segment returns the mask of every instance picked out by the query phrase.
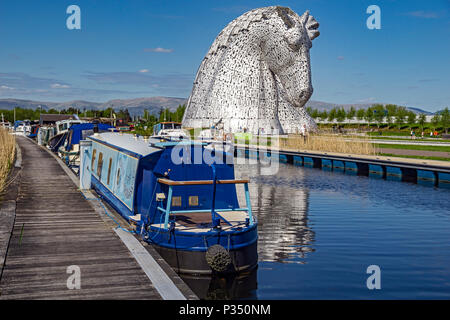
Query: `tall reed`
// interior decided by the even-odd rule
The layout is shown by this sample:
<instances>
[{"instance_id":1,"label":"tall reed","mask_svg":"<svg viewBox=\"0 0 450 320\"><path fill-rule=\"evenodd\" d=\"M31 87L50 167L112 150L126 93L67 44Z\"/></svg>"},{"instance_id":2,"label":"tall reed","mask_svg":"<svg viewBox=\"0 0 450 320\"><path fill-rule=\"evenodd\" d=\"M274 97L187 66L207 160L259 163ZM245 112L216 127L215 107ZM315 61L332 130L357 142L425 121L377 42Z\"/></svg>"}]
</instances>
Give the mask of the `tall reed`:
<instances>
[{"instance_id":1,"label":"tall reed","mask_svg":"<svg viewBox=\"0 0 450 320\"><path fill-rule=\"evenodd\" d=\"M306 140L303 136L293 135L286 138L281 138L279 143L280 145L280 149L293 149L299 151L304 150L329 152L364 155L376 155L376 149L368 139L360 138L359 141L351 141L342 137L329 135L317 134L307 136Z\"/></svg>"},{"instance_id":2,"label":"tall reed","mask_svg":"<svg viewBox=\"0 0 450 320\"><path fill-rule=\"evenodd\" d=\"M15 137L2 127L0 127L0 192L2 192L5 187L6 182L8 175L10 169L14 160L15 150Z\"/></svg>"}]
</instances>

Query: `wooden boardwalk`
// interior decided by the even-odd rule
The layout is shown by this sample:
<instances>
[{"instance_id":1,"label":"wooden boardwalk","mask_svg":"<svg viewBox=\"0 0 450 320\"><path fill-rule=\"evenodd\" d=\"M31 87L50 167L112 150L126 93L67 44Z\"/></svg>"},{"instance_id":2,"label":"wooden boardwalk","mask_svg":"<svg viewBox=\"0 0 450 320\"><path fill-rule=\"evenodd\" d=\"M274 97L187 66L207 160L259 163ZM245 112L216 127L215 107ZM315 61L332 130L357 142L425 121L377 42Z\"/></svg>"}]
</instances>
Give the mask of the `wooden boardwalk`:
<instances>
[{"instance_id":1,"label":"wooden boardwalk","mask_svg":"<svg viewBox=\"0 0 450 320\"><path fill-rule=\"evenodd\" d=\"M47 152L26 138L21 137L17 139L22 151L23 163L16 206L16 215L2 276L0 282L0 299L161 299L161 296L127 248L110 226L106 224L80 192L55 159ZM67 281L71 274L67 273L67 268L74 265L79 267L81 272L81 289L68 289Z\"/></svg>"}]
</instances>

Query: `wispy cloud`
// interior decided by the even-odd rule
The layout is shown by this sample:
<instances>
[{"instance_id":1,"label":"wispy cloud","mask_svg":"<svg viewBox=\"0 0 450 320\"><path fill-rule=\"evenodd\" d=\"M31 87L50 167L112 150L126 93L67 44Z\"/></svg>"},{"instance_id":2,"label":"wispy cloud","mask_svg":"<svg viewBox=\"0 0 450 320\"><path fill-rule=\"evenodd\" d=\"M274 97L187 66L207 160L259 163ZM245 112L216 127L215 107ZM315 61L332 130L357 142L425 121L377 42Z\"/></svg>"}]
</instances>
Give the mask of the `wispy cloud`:
<instances>
[{"instance_id":1,"label":"wispy cloud","mask_svg":"<svg viewBox=\"0 0 450 320\"><path fill-rule=\"evenodd\" d=\"M369 103L374 102L376 98L374 97L368 97L370 98L360 99L362 100L357 100L358 103Z\"/></svg>"},{"instance_id":2,"label":"wispy cloud","mask_svg":"<svg viewBox=\"0 0 450 320\"><path fill-rule=\"evenodd\" d=\"M138 71L128 72L99 72L85 71L80 77L93 81L93 83L88 83L81 87L76 86L61 79L38 77L23 73L0 73L0 97L42 99L50 99L58 101L65 99L90 99L94 101L106 99L119 96L125 97L129 97L154 94L157 95L187 95L191 89L194 77L194 74L182 74L178 73L168 74L154 74L145 68Z\"/></svg>"},{"instance_id":3,"label":"wispy cloud","mask_svg":"<svg viewBox=\"0 0 450 320\"><path fill-rule=\"evenodd\" d=\"M173 52L173 49L171 49L158 47L156 48L145 48L144 51L147 52L152 52L165 53L169 53Z\"/></svg>"},{"instance_id":4,"label":"wispy cloud","mask_svg":"<svg viewBox=\"0 0 450 320\"><path fill-rule=\"evenodd\" d=\"M54 89L65 89L70 88L70 86L65 84L55 83L50 86L50 87Z\"/></svg>"},{"instance_id":5,"label":"wispy cloud","mask_svg":"<svg viewBox=\"0 0 450 320\"><path fill-rule=\"evenodd\" d=\"M56 85L57 86L53 88L61 88L70 85L62 80L47 78L37 77L23 73L17 72L12 72L10 73L0 73L0 83L4 86L11 87L19 89L44 89L52 88Z\"/></svg>"},{"instance_id":6,"label":"wispy cloud","mask_svg":"<svg viewBox=\"0 0 450 320\"><path fill-rule=\"evenodd\" d=\"M242 6L236 5L238 6L222 7L217 7L212 9L213 11L226 13L230 13L235 14L244 13L251 10L253 8L246 6Z\"/></svg>"},{"instance_id":7,"label":"wispy cloud","mask_svg":"<svg viewBox=\"0 0 450 320\"><path fill-rule=\"evenodd\" d=\"M0 88L2 90L13 90L16 88L8 87L10 86L1 85Z\"/></svg>"},{"instance_id":8,"label":"wispy cloud","mask_svg":"<svg viewBox=\"0 0 450 320\"><path fill-rule=\"evenodd\" d=\"M432 82L436 82L440 80L436 78L425 78L423 79L419 79L418 82L425 83Z\"/></svg>"},{"instance_id":9,"label":"wispy cloud","mask_svg":"<svg viewBox=\"0 0 450 320\"><path fill-rule=\"evenodd\" d=\"M427 11L420 10L418 11L414 11L405 13L405 15L413 17L429 19L437 19L443 16L444 14L443 12Z\"/></svg>"},{"instance_id":10,"label":"wispy cloud","mask_svg":"<svg viewBox=\"0 0 450 320\"><path fill-rule=\"evenodd\" d=\"M342 61L343 60L346 58L343 56L338 56L337 59Z\"/></svg>"},{"instance_id":11,"label":"wispy cloud","mask_svg":"<svg viewBox=\"0 0 450 320\"><path fill-rule=\"evenodd\" d=\"M114 97L119 94L128 95L136 95L149 94L148 90L143 90L139 91L135 90L127 90L115 89L113 90L101 88L97 89L91 88L84 88L74 87L62 80L57 79L37 77L23 73L0 73L0 97L30 98L35 99L47 98L59 100L60 99L79 99L80 97L89 98L92 100L98 100L100 96L101 98L109 96Z\"/></svg>"},{"instance_id":12,"label":"wispy cloud","mask_svg":"<svg viewBox=\"0 0 450 320\"><path fill-rule=\"evenodd\" d=\"M131 85L146 88L151 88L178 89L187 90L191 88L194 77L194 75L182 74L167 74L155 75L148 72L92 72L88 71L83 76L90 80L94 81L99 84L122 85Z\"/></svg>"}]
</instances>

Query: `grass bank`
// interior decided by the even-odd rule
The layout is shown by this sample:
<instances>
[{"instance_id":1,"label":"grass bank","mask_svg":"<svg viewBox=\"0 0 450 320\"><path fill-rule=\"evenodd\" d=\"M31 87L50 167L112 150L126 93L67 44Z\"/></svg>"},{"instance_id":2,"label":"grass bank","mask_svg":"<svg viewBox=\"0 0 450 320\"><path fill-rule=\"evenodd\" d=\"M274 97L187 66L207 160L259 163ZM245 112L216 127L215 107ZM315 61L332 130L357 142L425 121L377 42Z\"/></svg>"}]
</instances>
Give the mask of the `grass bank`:
<instances>
[{"instance_id":1,"label":"grass bank","mask_svg":"<svg viewBox=\"0 0 450 320\"><path fill-rule=\"evenodd\" d=\"M450 158L439 157L427 156L405 155L401 155L385 153L380 153L377 155L383 156L396 157L403 158L420 159L427 160L431 160L446 161L450 163Z\"/></svg>"},{"instance_id":2,"label":"grass bank","mask_svg":"<svg viewBox=\"0 0 450 320\"><path fill-rule=\"evenodd\" d=\"M433 151L448 152L450 152L450 147L448 146L435 146L419 145L389 144L374 144L375 147L380 148L398 149L411 150Z\"/></svg>"},{"instance_id":3,"label":"grass bank","mask_svg":"<svg viewBox=\"0 0 450 320\"><path fill-rule=\"evenodd\" d=\"M8 131L0 127L0 192L2 192L5 186L9 171L12 165L14 159L15 151L15 137L7 132Z\"/></svg>"}]
</instances>

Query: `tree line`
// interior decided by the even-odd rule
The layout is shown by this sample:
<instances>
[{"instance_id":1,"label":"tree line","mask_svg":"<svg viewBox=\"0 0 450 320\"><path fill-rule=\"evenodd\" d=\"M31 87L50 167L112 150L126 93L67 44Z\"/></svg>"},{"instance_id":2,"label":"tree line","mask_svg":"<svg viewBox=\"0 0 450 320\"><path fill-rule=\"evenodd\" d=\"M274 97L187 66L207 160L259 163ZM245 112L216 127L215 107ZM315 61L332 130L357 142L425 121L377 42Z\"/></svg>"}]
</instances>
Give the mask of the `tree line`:
<instances>
[{"instance_id":1,"label":"tree line","mask_svg":"<svg viewBox=\"0 0 450 320\"><path fill-rule=\"evenodd\" d=\"M321 111L308 107L307 110L310 115L316 120L342 123L346 120L350 120L355 118L360 122L365 122L369 124L376 124L378 128L383 124L387 123L389 127L396 126L400 129L402 126L407 125L411 127L417 125L423 129L426 123L427 123L425 114L417 114L409 110L404 107L391 104L384 105L376 104L366 109L360 109L356 110L353 106L350 109L346 110L342 107L337 107L328 111L326 110ZM447 132L450 125L450 113L447 106L445 109L434 115L430 122L434 130L439 126L443 128Z\"/></svg>"},{"instance_id":2,"label":"tree line","mask_svg":"<svg viewBox=\"0 0 450 320\"><path fill-rule=\"evenodd\" d=\"M114 110L113 108L109 108L101 110L92 110L72 108L58 110L54 109L42 109L40 108L32 109L17 107L11 110L0 110L0 122L2 113L4 120L12 123L15 120L39 120L41 114L66 114L71 115L75 114L82 118L84 117L89 118L111 118L115 115L116 119L122 119L126 122L131 122L156 123L160 121L176 121L181 122L184 114L185 105L179 105L177 109L172 112L167 108L165 109L161 108L158 114L150 114L149 110L144 110L143 114L132 117L128 109Z\"/></svg>"}]
</instances>

